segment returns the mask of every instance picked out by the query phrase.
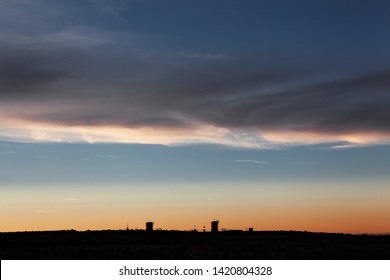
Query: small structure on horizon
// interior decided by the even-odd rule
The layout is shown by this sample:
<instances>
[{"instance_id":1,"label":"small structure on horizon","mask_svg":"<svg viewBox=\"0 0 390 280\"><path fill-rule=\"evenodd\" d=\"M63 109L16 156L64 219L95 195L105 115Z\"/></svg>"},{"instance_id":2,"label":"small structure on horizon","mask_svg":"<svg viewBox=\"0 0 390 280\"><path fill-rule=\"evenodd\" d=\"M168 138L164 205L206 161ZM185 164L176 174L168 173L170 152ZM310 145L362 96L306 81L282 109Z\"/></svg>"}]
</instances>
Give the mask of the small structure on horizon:
<instances>
[{"instance_id":1,"label":"small structure on horizon","mask_svg":"<svg viewBox=\"0 0 390 280\"><path fill-rule=\"evenodd\" d=\"M153 230L153 228L154 222L149 221L147 222L146 223L146 231L148 232L152 232Z\"/></svg>"},{"instance_id":2,"label":"small structure on horizon","mask_svg":"<svg viewBox=\"0 0 390 280\"><path fill-rule=\"evenodd\" d=\"M247 230L250 232L253 232L253 227L251 227Z\"/></svg>"},{"instance_id":3,"label":"small structure on horizon","mask_svg":"<svg viewBox=\"0 0 390 280\"><path fill-rule=\"evenodd\" d=\"M218 232L219 220L215 220L211 221L211 232L213 233Z\"/></svg>"}]
</instances>

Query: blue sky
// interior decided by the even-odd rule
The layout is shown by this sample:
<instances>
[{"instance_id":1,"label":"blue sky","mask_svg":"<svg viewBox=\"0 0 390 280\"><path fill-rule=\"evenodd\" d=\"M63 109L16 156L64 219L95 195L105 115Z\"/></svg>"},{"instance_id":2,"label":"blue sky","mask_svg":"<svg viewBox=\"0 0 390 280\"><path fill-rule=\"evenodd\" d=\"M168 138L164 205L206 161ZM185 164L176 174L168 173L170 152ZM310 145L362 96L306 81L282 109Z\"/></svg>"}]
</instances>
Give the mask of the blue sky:
<instances>
[{"instance_id":1,"label":"blue sky","mask_svg":"<svg viewBox=\"0 0 390 280\"><path fill-rule=\"evenodd\" d=\"M106 183L131 184L145 181L158 185L159 182L172 182L173 184L194 181L204 182L233 181L238 183L244 181L287 181L291 179L301 181L325 181L350 180L354 181L365 180L388 180L389 176L388 169L390 163L388 146L365 148L343 149L332 149L322 146L315 146L275 150L236 149L207 145L195 146L168 147L159 145L119 144L58 144L16 143L4 142L0 144L2 149L1 176L2 184L7 184L11 187L27 185L35 186L64 183L71 185L82 183L102 184Z\"/></svg>"},{"instance_id":2,"label":"blue sky","mask_svg":"<svg viewBox=\"0 0 390 280\"><path fill-rule=\"evenodd\" d=\"M216 216L230 228L287 229L345 232L389 232L390 209L386 202L389 198L390 88L390 1L269 1L116 0L51 1L3 0L0 4L0 204L2 221L0 231L15 230L117 228L126 221L131 225L142 227L145 219L159 219L161 227L186 229L209 221Z\"/></svg>"}]
</instances>

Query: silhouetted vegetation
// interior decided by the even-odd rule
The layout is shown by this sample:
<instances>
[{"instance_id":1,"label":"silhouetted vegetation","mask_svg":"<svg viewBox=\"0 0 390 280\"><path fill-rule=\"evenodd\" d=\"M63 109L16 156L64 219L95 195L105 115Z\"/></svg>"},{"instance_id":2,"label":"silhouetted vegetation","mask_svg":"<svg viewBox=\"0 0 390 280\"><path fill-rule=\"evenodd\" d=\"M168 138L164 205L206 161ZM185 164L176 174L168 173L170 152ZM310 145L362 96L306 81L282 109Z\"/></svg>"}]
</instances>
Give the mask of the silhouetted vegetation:
<instances>
[{"instance_id":1,"label":"silhouetted vegetation","mask_svg":"<svg viewBox=\"0 0 390 280\"><path fill-rule=\"evenodd\" d=\"M286 259L297 259L301 260L310 259L390 259L390 236L377 236L319 233L287 231L270 231L250 232L230 231L214 233L207 232L161 231L147 232L142 230L94 231L86 231L80 232L73 230L68 231L0 233L0 259L7 259Z\"/></svg>"}]
</instances>

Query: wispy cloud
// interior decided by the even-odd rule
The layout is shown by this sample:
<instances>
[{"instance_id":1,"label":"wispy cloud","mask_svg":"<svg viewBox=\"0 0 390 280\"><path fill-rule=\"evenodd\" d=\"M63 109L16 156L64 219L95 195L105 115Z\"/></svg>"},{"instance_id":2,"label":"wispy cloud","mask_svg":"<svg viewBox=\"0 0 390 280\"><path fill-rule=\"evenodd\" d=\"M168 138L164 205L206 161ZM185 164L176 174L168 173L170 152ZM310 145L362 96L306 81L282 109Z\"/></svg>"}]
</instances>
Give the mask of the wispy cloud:
<instances>
[{"instance_id":1,"label":"wispy cloud","mask_svg":"<svg viewBox=\"0 0 390 280\"><path fill-rule=\"evenodd\" d=\"M50 211L42 210L35 210L32 212L37 213L46 213Z\"/></svg>"},{"instance_id":2,"label":"wispy cloud","mask_svg":"<svg viewBox=\"0 0 390 280\"><path fill-rule=\"evenodd\" d=\"M241 159L239 160L235 160L232 162L239 163L246 163L261 164L267 164L267 162L257 160Z\"/></svg>"},{"instance_id":3,"label":"wispy cloud","mask_svg":"<svg viewBox=\"0 0 390 280\"><path fill-rule=\"evenodd\" d=\"M130 9L130 5L129 1L125 0L118 0L114 1L110 0L86 0L90 3L96 6L99 10L101 13L117 17L120 16L121 13L126 11L126 10Z\"/></svg>"},{"instance_id":4,"label":"wispy cloud","mask_svg":"<svg viewBox=\"0 0 390 280\"><path fill-rule=\"evenodd\" d=\"M317 165L320 163L316 162L293 162L288 164L295 165Z\"/></svg>"},{"instance_id":5,"label":"wispy cloud","mask_svg":"<svg viewBox=\"0 0 390 280\"><path fill-rule=\"evenodd\" d=\"M106 155L96 155L97 159L98 158L109 160L116 160L121 158L122 157L114 154L108 154Z\"/></svg>"},{"instance_id":6,"label":"wispy cloud","mask_svg":"<svg viewBox=\"0 0 390 280\"><path fill-rule=\"evenodd\" d=\"M39 155L35 157L38 159L45 159L49 157L46 155Z\"/></svg>"},{"instance_id":7,"label":"wispy cloud","mask_svg":"<svg viewBox=\"0 0 390 280\"><path fill-rule=\"evenodd\" d=\"M65 201L78 201L81 199L77 198L66 198Z\"/></svg>"},{"instance_id":8,"label":"wispy cloud","mask_svg":"<svg viewBox=\"0 0 390 280\"><path fill-rule=\"evenodd\" d=\"M333 149L344 149L357 148L368 147L376 145L381 144L381 143L376 143L366 144L350 143L348 144L344 144L331 146L330 148ZM385 144L386 143L382 143L383 144Z\"/></svg>"}]
</instances>

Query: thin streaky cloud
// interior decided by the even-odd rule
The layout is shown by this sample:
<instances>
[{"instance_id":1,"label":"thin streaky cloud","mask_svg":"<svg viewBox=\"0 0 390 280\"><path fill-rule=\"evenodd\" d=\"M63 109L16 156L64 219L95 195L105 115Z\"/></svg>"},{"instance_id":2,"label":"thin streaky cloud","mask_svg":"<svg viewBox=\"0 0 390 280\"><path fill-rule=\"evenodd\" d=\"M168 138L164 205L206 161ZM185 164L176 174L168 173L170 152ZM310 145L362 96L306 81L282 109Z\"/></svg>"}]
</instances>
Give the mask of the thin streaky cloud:
<instances>
[{"instance_id":1,"label":"thin streaky cloud","mask_svg":"<svg viewBox=\"0 0 390 280\"><path fill-rule=\"evenodd\" d=\"M292 165L317 165L320 163L316 162L293 162L288 164Z\"/></svg>"},{"instance_id":2,"label":"thin streaky cloud","mask_svg":"<svg viewBox=\"0 0 390 280\"><path fill-rule=\"evenodd\" d=\"M340 145L336 145L329 147L332 149L342 149L359 148L363 148L372 147L376 145L378 146L382 145L386 145L390 144L390 142L388 141L382 141L384 142L380 142L365 144L353 144L355 143Z\"/></svg>"},{"instance_id":3,"label":"thin streaky cloud","mask_svg":"<svg viewBox=\"0 0 390 280\"><path fill-rule=\"evenodd\" d=\"M50 211L42 210L35 210L32 212L37 213L46 213Z\"/></svg>"},{"instance_id":4,"label":"thin streaky cloud","mask_svg":"<svg viewBox=\"0 0 390 280\"><path fill-rule=\"evenodd\" d=\"M109 160L116 160L121 158L122 157L117 155L111 154L107 155L96 155L97 159L98 158Z\"/></svg>"},{"instance_id":5,"label":"thin streaky cloud","mask_svg":"<svg viewBox=\"0 0 390 280\"><path fill-rule=\"evenodd\" d=\"M239 163L246 163L261 164L267 164L267 162L256 160L242 159L240 160L235 160L232 162Z\"/></svg>"},{"instance_id":6,"label":"thin streaky cloud","mask_svg":"<svg viewBox=\"0 0 390 280\"><path fill-rule=\"evenodd\" d=\"M66 198L65 201L78 201L81 199L77 198Z\"/></svg>"},{"instance_id":7,"label":"thin streaky cloud","mask_svg":"<svg viewBox=\"0 0 390 280\"><path fill-rule=\"evenodd\" d=\"M45 159L49 157L45 155L44 155L39 155L35 157L38 159Z\"/></svg>"}]
</instances>

